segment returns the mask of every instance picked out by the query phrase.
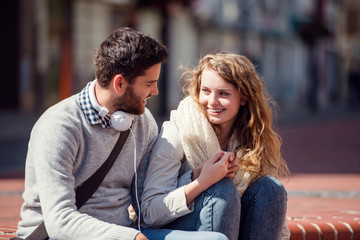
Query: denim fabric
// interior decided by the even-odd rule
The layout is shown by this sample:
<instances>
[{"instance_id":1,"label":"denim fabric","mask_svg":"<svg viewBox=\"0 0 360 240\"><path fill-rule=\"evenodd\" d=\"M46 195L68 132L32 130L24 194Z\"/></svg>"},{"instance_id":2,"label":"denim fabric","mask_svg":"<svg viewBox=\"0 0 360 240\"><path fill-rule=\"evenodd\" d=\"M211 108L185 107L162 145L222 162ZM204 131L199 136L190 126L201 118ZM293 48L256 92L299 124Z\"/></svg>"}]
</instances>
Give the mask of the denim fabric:
<instances>
[{"instance_id":1,"label":"denim fabric","mask_svg":"<svg viewBox=\"0 0 360 240\"><path fill-rule=\"evenodd\" d=\"M209 188L196 198L194 204L194 211L189 214L179 218L176 220L168 224L165 228L190 231L210 231L219 232L225 234L230 240L234 240L238 238L240 217L240 198L237 190L232 180L228 178L225 178L220 181Z\"/></svg>"},{"instance_id":2,"label":"denim fabric","mask_svg":"<svg viewBox=\"0 0 360 240\"><path fill-rule=\"evenodd\" d=\"M150 229L143 229L142 232L149 240L228 240L228 238L224 235L220 233L215 232L193 231L186 231L167 229L154 229L148 228Z\"/></svg>"},{"instance_id":3,"label":"denim fabric","mask_svg":"<svg viewBox=\"0 0 360 240\"><path fill-rule=\"evenodd\" d=\"M287 195L286 191L282 185L276 178L269 176L263 176L252 183L242 196L240 205L240 198L238 192L233 183L230 179L226 178L220 181L205 191L195 199L194 208L193 212L185 216L181 217L164 227L166 229L146 229L142 232L150 239L177 239L184 239L188 240L197 239L204 239L209 240L224 237L223 235L206 235L210 232L198 232L200 233L197 237L195 232L182 232L185 231L210 231L219 232L225 234L229 240L234 240L238 239L243 240L256 240L269 239L274 240L279 239L282 227L284 223L287 203Z\"/></svg>"},{"instance_id":4,"label":"denim fabric","mask_svg":"<svg viewBox=\"0 0 360 240\"><path fill-rule=\"evenodd\" d=\"M269 176L263 176L251 184L245 192L241 199L241 205L242 207L239 239L255 240L270 239L280 239L280 235L284 222L287 204L287 194L285 189L280 182L276 178Z\"/></svg>"},{"instance_id":5,"label":"denim fabric","mask_svg":"<svg viewBox=\"0 0 360 240\"><path fill-rule=\"evenodd\" d=\"M167 229L156 229L150 228L148 229L142 229L141 232L150 240L228 240L228 238L224 235L220 233L215 232L195 231L186 231ZM52 240L48 238L47 240Z\"/></svg>"}]
</instances>

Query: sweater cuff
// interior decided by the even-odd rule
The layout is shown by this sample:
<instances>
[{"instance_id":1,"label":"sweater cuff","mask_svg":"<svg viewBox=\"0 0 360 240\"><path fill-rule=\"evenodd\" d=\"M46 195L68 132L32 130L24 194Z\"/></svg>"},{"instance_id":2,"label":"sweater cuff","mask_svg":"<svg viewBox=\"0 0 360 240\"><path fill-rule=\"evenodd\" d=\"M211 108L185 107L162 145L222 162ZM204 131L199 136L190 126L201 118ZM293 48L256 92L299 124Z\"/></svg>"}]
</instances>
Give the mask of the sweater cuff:
<instances>
[{"instance_id":1,"label":"sweater cuff","mask_svg":"<svg viewBox=\"0 0 360 240\"><path fill-rule=\"evenodd\" d=\"M176 212L175 216L180 217L185 215L193 211L194 205L193 203L186 205L185 186L182 186L171 193L172 197L172 199L178 199L171 204L173 204L170 209L172 209ZM171 213L172 216L175 213Z\"/></svg>"},{"instance_id":2,"label":"sweater cuff","mask_svg":"<svg viewBox=\"0 0 360 240\"><path fill-rule=\"evenodd\" d=\"M133 240L135 239L136 235L140 233L141 232L133 228L127 227L117 226L119 227L115 229L111 229L111 230L107 232L109 239L116 239L116 240L120 239Z\"/></svg>"}]
</instances>

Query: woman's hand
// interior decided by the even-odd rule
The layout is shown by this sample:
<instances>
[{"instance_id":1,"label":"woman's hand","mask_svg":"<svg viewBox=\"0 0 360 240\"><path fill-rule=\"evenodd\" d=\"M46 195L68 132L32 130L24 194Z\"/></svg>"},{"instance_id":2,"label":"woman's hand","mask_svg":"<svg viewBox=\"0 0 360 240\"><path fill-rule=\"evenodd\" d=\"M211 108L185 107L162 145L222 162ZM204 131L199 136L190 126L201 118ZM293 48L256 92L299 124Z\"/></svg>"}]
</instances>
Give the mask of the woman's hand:
<instances>
[{"instance_id":1,"label":"woman's hand","mask_svg":"<svg viewBox=\"0 0 360 240\"><path fill-rule=\"evenodd\" d=\"M198 178L201 172L202 168L207 161L210 161L208 160L206 161L201 163L200 165L193 169L192 177L192 181Z\"/></svg>"},{"instance_id":2,"label":"woman's hand","mask_svg":"<svg viewBox=\"0 0 360 240\"><path fill-rule=\"evenodd\" d=\"M229 158L228 169L228 173L227 171L226 177L233 178L238 170L240 170L240 169L239 165L240 161L239 159L234 157L235 158ZM204 162L200 165L193 169L192 180L194 180L198 178L204 165L209 161L212 159L210 159ZM224 152L220 152L217 154L226 153ZM214 156L215 158L217 157L215 156Z\"/></svg>"},{"instance_id":3,"label":"woman's hand","mask_svg":"<svg viewBox=\"0 0 360 240\"><path fill-rule=\"evenodd\" d=\"M227 175L229 170L228 167L229 163L233 161L235 157L234 158L234 153L230 152L218 152L215 156L201 164L198 168L194 169L193 176L193 181L185 186L184 191L185 191L186 203L188 205L200 194L205 190L214 184L219 181Z\"/></svg>"},{"instance_id":4,"label":"woman's hand","mask_svg":"<svg viewBox=\"0 0 360 240\"><path fill-rule=\"evenodd\" d=\"M240 170L240 160L239 158L235 158L231 161L229 161L228 166L228 173L227 171L226 177L230 178L234 178L236 174L236 172Z\"/></svg>"},{"instance_id":5,"label":"woman's hand","mask_svg":"<svg viewBox=\"0 0 360 240\"><path fill-rule=\"evenodd\" d=\"M219 152L212 158L205 162L202 166L201 171L198 178L199 182L203 183L208 187L219 181L227 175L229 171L228 167L229 163L233 161L235 157L233 153L231 152Z\"/></svg>"}]
</instances>

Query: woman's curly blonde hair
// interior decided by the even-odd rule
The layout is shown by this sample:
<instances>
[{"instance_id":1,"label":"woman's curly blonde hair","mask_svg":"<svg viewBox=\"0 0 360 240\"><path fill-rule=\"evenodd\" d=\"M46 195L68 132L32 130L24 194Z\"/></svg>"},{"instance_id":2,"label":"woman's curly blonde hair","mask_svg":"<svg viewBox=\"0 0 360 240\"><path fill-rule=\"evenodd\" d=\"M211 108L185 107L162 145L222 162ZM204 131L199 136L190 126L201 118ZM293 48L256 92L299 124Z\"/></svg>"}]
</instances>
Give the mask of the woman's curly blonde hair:
<instances>
[{"instance_id":1,"label":"woman's curly blonde hair","mask_svg":"<svg viewBox=\"0 0 360 240\"><path fill-rule=\"evenodd\" d=\"M242 101L246 101L246 105L240 107L234 126L239 144L236 149L235 154L241 161L241 165L242 169L250 174L253 180L263 175L271 175L277 178L289 175L289 170L285 161L280 154L281 138L274 130L272 124L272 110L271 106L276 106L264 87L261 79L250 60L244 56L230 53L218 53L216 54L208 54L200 60L199 64L195 69L185 72L181 78L184 93L191 96L198 103L200 90L202 73L204 69L210 69L216 71L218 75L228 83L236 87ZM219 137L220 130L216 125L212 126Z\"/></svg>"}]
</instances>

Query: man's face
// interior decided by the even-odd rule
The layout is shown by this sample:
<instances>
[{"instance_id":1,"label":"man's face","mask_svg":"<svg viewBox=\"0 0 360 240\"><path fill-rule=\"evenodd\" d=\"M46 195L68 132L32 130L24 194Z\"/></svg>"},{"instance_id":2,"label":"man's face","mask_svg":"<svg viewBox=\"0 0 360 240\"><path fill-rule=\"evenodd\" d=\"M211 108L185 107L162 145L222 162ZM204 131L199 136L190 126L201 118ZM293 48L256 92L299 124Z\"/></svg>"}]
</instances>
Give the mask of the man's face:
<instances>
[{"instance_id":1,"label":"man's face","mask_svg":"<svg viewBox=\"0 0 360 240\"><path fill-rule=\"evenodd\" d=\"M160 74L161 64L162 63L158 63L149 68L150 69L145 70L145 74L137 77L132 85L128 85L123 96L119 97L117 102L114 105L115 109L127 112L127 113L139 115L144 113L147 100L153 95L157 95L158 93L157 82Z\"/></svg>"}]
</instances>

